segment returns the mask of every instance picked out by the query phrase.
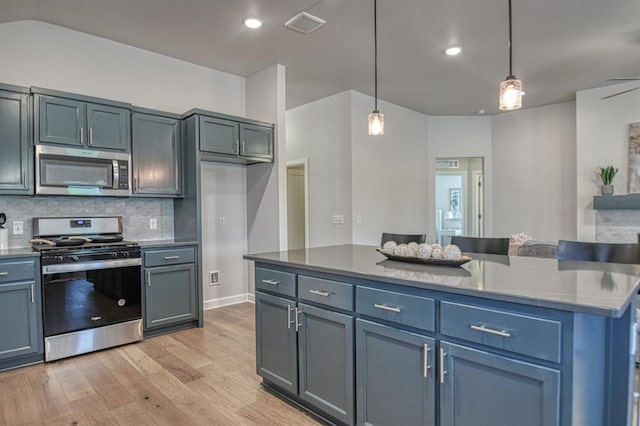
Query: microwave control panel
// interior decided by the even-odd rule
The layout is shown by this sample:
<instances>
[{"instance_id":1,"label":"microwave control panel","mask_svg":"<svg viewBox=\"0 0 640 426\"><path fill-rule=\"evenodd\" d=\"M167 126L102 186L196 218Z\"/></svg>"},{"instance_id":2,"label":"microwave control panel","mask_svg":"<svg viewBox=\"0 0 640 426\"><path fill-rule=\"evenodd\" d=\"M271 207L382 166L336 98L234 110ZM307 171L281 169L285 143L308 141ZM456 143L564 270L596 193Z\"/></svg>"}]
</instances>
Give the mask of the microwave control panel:
<instances>
[{"instance_id":1,"label":"microwave control panel","mask_svg":"<svg viewBox=\"0 0 640 426\"><path fill-rule=\"evenodd\" d=\"M127 162L119 162L118 166L119 170L118 187L118 189L122 189L126 190L130 188L128 184L129 180L128 171L128 166Z\"/></svg>"}]
</instances>

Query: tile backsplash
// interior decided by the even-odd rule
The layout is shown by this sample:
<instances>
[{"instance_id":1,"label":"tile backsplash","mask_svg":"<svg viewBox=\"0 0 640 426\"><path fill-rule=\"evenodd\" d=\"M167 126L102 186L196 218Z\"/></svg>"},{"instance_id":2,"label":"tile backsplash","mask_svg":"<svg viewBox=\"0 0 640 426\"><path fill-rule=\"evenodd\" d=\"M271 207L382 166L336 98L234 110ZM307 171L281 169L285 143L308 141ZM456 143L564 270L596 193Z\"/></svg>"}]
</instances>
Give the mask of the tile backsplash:
<instances>
[{"instance_id":1,"label":"tile backsplash","mask_svg":"<svg viewBox=\"0 0 640 426\"><path fill-rule=\"evenodd\" d=\"M615 209L611 210L596 210L596 242L623 243L638 243L638 233L640 233L640 210L632 209Z\"/></svg>"},{"instance_id":2,"label":"tile backsplash","mask_svg":"<svg viewBox=\"0 0 640 426\"><path fill-rule=\"evenodd\" d=\"M9 248L25 247L30 246L29 240L32 236L32 217L97 216L123 216L124 222L124 239L132 241L171 239L174 237L173 210L173 200L169 199L114 198L108 197L36 197L14 196L0 196L0 212L6 213L7 221L5 227L9 229ZM24 222L24 235L14 235L12 223L16 220ZM157 229L150 229L149 218L157 218Z\"/></svg>"}]
</instances>

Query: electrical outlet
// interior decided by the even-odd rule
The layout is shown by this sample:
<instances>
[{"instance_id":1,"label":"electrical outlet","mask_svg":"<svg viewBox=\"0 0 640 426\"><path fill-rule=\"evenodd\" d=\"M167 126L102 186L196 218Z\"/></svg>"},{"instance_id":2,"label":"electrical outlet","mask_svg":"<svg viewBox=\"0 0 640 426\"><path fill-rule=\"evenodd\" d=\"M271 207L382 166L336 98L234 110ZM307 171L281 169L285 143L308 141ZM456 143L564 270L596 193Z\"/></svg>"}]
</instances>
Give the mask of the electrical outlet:
<instances>
[{"instance_id":1,"label":"electrical outlet","mask_svg":"<svg viewBox=\"0 0 640 426\"><path fill-rule=\"evenodd\" d=\"M225 227L226 221L225 217L219 217L219 221L218 226L221 227Z\"/></svg>"},{"instance_id":2,"label":"electrical outlet","mask_svg":"<svg viewBox=\"0 0 640 426\"><path fill-rule=\"evenodd\" d=\"M332 223L335 224L344 224L344 215L333 215L332 218Z\"/></svg>"},{"instance_id":3,"label":"electrical outlet","mask_svg":"<svg viewBox=\"0 0 640 426\"><path fill-rule=\"evenodd\" d=\"M153 230L157 229L158 223L157 218L150 218L150 220L149 225L151 230Z\"/></svg>"},{"instance_id":4,"label":"electrical outlet","mask_svg":"<svg viewBox=\"0 0 640 426\"><path fill-rule=\"evenodd\" d=\"M24 231L24 225L23 221L13 221L13 234L16 235L23 235Z\"/></svg>"},{"instance_id":5,"label":"electrical outlet","mask_svg":"<svg viewBox=\"0 0 640 426\"><path fill-rule=\"evenodd\" d=\"M216 286L220 284L219 277L219 271L209 271L209 278L210 276L209 282L209 286Z\"/></svg>"}]
</instances>

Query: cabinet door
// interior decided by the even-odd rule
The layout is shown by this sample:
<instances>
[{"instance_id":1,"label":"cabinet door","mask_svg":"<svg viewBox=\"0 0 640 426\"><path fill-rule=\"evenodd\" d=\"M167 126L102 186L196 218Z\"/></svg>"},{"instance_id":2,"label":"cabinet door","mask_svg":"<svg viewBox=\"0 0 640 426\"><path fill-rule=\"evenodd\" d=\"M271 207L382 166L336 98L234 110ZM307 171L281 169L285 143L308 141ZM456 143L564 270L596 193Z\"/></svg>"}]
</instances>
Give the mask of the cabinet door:
<instances>
[{"instance_id":1,"label":"cabinet door","mask_svg":"<svg viewBox=\"0 0 640 426\"><path fill-rule=\"evenodd\" d=\"M354 423L354 354L353 317L299 303L300 321L298 344L299 368L299 394L302 399L344 423L350 425Z\"/></svg>"},{"instance_id":2,"label":"cabinet door","mask_svg":"<svg viewBox=\"0 0 640 426\"><path fill-rule=\"evenodd\" d=\"M40 352L42 337L39 333L38 321L42 320L38 314L37 303L39 296L35 282L20 282L0 285L0 360L36 353Z\"/></svg>"},{"instance_id":3,"label":"cabinet door","mask_svg":"<svg viewBox=\"0 0 640 426\"><path fill-rule=\"evenodd\" d=\"M39 130L39 137L37 142L49 143L80 146L84 145L87 137L85 133L85 104L82 102L64 98L60 98L45 96L37 96L39 107L39 123L37 123Z\"/></svg>"},{"instance_id":4,"label":"cabinet door","mask_svg":"<svg viewBox=\"0 0 640 426\"><path fill-rule=\"evenodd\" d=\"M239 124L233 121L208 117L200 117L200 150L213 153L228 154L234 155L238 154Z\"/></svg>"},{"instance_id":5,"label":"cabinet door","mask_svg":"<svg viewBox=\"0 0 640 426\"><path fill-rule=\"evenodd\" d=\"M134 113L132 117L132 151L134 186L134 194L148 194L156 196L173 196L180 195L182 191L181 182L181 145L179 127L179 121L174 119L144 114Z\"/></svg>"},{"instance_id":6,"label":"cabinet door","mask_svg":"<svg viewBox=\"0 0 640 426\"><path fill-rule=\"evenodd\" d=\"M149 329L172 324L197 319L196 292L195 265L192 263L186 264L146 269L145 325Z\"/></svg>"},{"instance_id":7,"label":"cabinet door","mask_svg":"<svg viewBox=\"0 0 640 426\"><path fill-rule=\"evenodd\" d=\"M273 129L266 127L240 123L240 155L250 157L269 159L273 159Z\"/></svg>"},{"instance_id":8,"label":"cabinet door","mask_svg":"<svg viewBox=\"0 0 640 426\"><path fill-rule=\"evenodd\" d=\"M269 382L290 393L295 395L298 391L297 358L297 342L294 317L296 302L257 291L255 300L256 316L256 351L257 373Z\"/></svg>"},{"instance_id":9,"label":"cabinet door","mask_svg":"<svg viewBox=\"0 0 640 426\"><path fill-rule=\"evenodd\" d=\"M503 357L486 352L441 341L444 381L441 387L441 426L506 426L517 425L522 426L559 425L559 371L544 367Z\"/></svg>"},{"instance_id":10,"label":"cabinet door","mask_svg":"<svg viewBox=\"0 0 640 426\"><path fill-rule=\"evenodd\" d=\"M130 152L130 117L130 111L126 109L98 104L87 104L87 120L88 134L86 137L88 147L104 149L110 149Z\"/></svg>"},{"instance_id":11,"label":"cabinet door","mask_svg":"<svg viewBox=\"0 0 640 426\"><path fill-rule=\"evenodd\" d=\"M391 426L398 425L435 425L435 393L436 389L435 364L435 340L425 336L358 319L356 325L357 425Z\"/></svg>"},{"instance_id":12,"label":"cabinet door","mask_svg":"<svg viewBox=\"0 0 640 426\"><path fill-rule=\"evenodd\" d=\"M0 193L9 194L26 194L30 192L31 186L31 163L30 144L28 130L28 95L0 90L0 139L3 151L0 157Z\"/></svg>"}]
</instances>

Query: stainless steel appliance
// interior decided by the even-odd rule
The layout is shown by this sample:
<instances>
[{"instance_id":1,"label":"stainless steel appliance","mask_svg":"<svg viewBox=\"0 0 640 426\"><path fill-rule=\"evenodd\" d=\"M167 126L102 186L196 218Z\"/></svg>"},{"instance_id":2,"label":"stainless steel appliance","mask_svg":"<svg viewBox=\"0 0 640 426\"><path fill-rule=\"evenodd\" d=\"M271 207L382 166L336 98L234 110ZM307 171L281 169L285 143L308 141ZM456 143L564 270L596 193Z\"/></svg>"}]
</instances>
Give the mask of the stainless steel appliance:
<instances>
[{"instance_id":1,"label":"stainless steel appliance","mask_svg":"<svg viewBox=\"0 0 640 426\"><path fill-rule=\"evenodd\" d=\"M131 157L128 153L92 150L42 145L37 145L35 150L36 162L36 194L52 195L109 196L130 196Z\"/></svg>"},{"instance_id":2,"label":"stainless steel appliance","mask_svg":"<svg viewBox=\"0 0 640 426\"><path fill-rule=\"evenodd\" d=\"M122 217L33 218L33 248L41 253L45 347L45 360L50 361L136 341L142 340L141 275L141 262L140 249L137 243L123 241L122 236Z\"/></svg>"}]
</instances>

